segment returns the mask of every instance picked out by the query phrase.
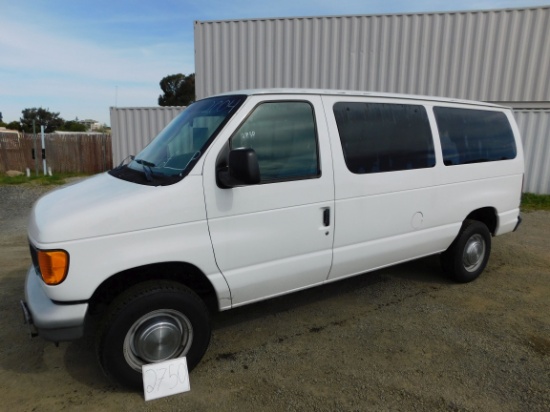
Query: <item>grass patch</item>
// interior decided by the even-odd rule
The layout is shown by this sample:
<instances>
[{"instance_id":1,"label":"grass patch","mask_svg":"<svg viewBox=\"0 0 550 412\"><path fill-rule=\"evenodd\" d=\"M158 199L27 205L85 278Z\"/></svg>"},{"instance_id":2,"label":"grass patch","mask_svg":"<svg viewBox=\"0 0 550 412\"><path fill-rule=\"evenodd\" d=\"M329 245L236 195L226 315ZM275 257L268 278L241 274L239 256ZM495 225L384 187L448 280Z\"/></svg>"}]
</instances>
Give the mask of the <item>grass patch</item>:
<instances>
[{"instance_id":1,"label":"grass patch","mask_svg":"<svg viewBox=\"0 0 550 412\"><path fill-rule=\"evenodd\" d=\"M0 185L15 185L31 183L31 184L44 185L61 185L65 184L67 178L76 177L84 177L87 175L72 173L65 173L63 174L55 174L51 176L38 175L38 176L33 174L29 177L25 176L26 175L20 176L10 177L6 175L0 175Z\"/></svg>"},{"instance_id":2,"label":"grass patch","mask_svg":"<svg viewBox=\"0 0 550 412\"><path fill-rule=\"evenodd\" d=\"M550 211L550 195L541 195L530 193L525 193L522 195L521 208L524 212L525 211L543 210Z\"/></svg>"}]
</instances>

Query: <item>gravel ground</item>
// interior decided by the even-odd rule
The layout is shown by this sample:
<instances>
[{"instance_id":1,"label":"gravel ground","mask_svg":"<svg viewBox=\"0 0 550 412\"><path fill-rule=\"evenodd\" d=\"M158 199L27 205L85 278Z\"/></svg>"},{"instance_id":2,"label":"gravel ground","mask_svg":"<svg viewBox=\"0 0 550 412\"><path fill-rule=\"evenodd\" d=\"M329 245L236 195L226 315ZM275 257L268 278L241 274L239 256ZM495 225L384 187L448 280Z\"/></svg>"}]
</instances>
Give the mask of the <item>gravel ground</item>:
<instances>
[{"instance_id":1,"label":"gravel ground","mask_svg":"<svg viewBox=\"0 0 550 412\"><path fill-rule=\"evenodd\" d=\"M0 386L3 390L1 411L147 411L151 410L182 411L507 411L550 411L550 251L548 247L550 212L527 213L519 232L495 238L489 265L482 277L470 284L455 284L442 277L436 256L215 315L212 343L203 361L191 374L191 392L145 403L142 394L125 391L110 384L99 371L91 343L84 340L55 346L39 338L29 339L18 305L22 295L24 277L30 261L25 231L26 220L33 201L48 189L40 186L0 186Z\"/></svg>"}]
</instances>

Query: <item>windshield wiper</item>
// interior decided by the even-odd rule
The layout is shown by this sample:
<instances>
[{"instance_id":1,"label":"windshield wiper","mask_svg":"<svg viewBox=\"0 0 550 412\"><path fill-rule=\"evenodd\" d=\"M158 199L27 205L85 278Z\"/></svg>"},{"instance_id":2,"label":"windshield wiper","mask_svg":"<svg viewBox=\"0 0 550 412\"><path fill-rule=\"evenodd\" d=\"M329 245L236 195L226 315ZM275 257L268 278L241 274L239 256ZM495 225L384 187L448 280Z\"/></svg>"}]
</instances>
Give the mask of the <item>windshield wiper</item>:
<instances>
[{"instance_id":1,"label":"windshield wiper","mask_svg":"<svg viewBox=\"0 0 550 412\"><path fill-rule=\"evenodd\" d=\"M124 165L127 160L130 159L130 161L134 160L135 158L135 156L134 155L130 155L128 156L122 160L120 164L113 170L120 170Z\"/></svg>"},{"instance_id":2,"label":"windshield wiper","mask_svg":"<svg viewBox=\"0 0 550 412\"><path fill-rule=\"evenodd\" d=\"M147 181L151 182L154 175L153 172L152 167L155 167L155 163L149 162L143 159L134 159L135 162L141 165L142 165L145 176L147 180Z\"/></svg>"}]
</instances>

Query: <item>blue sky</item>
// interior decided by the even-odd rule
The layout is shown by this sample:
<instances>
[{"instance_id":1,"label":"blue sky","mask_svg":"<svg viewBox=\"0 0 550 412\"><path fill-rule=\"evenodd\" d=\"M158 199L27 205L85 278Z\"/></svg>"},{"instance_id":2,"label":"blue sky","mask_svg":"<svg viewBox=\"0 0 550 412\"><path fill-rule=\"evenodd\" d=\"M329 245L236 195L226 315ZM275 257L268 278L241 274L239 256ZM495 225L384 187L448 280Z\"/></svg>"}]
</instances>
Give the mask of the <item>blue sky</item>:
<instances>
[{"instance_id":1,"label":"blue sky","mask_svg":"<svg viewBox=\"0 0 550 412\"><path fill-rule=\"evenodd\" d=\"M462 0L458 2L434 0L280 0L267 2L246 0L157 0L153 1L119 0L0 0L0 109L4 122L19 121L23 108L42 107L58 113L66 120L90 118L109 125L109 106L156 106L160 92L159 81L167 75L178 73L190 74L194 72L194 52L193 21L198 20L217 20L250 18L395 13L527 7L550 4L550 0Z\"/></svg>"}]
</instances>

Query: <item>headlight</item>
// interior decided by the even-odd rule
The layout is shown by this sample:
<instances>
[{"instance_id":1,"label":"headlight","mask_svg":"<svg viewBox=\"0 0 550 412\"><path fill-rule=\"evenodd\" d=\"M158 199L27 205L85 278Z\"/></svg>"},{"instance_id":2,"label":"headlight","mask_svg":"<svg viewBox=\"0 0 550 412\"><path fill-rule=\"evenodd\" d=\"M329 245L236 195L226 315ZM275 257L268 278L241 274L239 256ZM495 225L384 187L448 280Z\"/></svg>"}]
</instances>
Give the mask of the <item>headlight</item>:
<instances>
[{"instance_id":1,"label":"headlight","mask_svg":"<svg viewBox=\"0 0 550 412\"><path fill-rule=\"evenodd\" d=\"M63 250L37 250L38 263L41 276L45 283L49 285L57 285L64 281L67 275L69 266L69 254Z\"/></svg>"}]
</instances>

